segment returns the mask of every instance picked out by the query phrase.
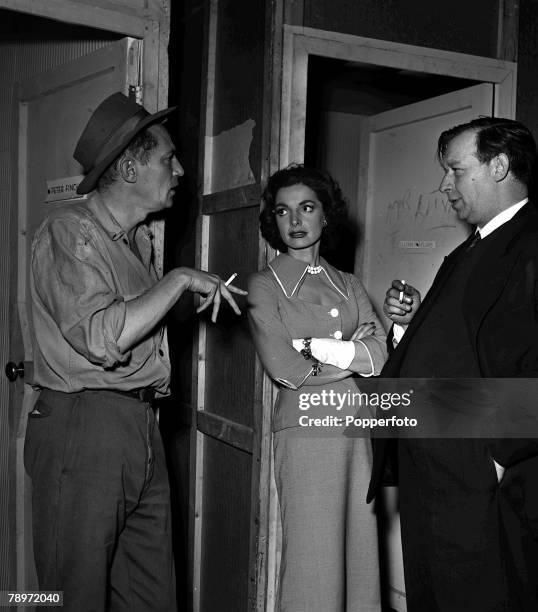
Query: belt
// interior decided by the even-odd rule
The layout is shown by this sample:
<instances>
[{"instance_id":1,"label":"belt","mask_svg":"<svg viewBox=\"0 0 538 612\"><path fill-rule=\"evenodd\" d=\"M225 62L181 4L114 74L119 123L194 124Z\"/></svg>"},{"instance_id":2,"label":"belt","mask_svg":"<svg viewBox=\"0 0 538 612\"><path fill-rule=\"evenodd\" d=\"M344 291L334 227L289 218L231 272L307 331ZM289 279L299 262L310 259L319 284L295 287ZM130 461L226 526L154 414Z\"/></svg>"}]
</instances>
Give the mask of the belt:
<instances>
[{"instance_id":1,"label":"belt","mask_svg":"<svg viewBox=\"0 0 538 612\"><path fill-rule=\"evenodd\" d=\"M139 389L125 391L121 390L110 390L113 392L127 397L134 398L143 403L147 403L152 404L155 398L156 392L155 388L143 388Z\"/></svg>"}]
</instances>

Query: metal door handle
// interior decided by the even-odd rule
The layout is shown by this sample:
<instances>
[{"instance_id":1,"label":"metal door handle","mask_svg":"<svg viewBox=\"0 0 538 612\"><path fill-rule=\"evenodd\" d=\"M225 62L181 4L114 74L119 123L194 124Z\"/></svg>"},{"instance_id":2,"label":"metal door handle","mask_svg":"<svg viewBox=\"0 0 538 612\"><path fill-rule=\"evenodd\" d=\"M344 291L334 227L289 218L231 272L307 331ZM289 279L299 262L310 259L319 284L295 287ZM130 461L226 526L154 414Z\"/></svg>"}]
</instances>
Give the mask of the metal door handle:
<instances>
[{"instance_id":1,"label":"metal door handle","mask_svg":"<svg viewBox=\"0 0 538 612\"><path fill-rule=\"evenodd\" d=\"M8 379L12 382L16 380L19 375L22 379L24 376L24 362L21 361L18 365L13 362L8 362L5 367L5 373Z\"/></svg>"}]
</instances>

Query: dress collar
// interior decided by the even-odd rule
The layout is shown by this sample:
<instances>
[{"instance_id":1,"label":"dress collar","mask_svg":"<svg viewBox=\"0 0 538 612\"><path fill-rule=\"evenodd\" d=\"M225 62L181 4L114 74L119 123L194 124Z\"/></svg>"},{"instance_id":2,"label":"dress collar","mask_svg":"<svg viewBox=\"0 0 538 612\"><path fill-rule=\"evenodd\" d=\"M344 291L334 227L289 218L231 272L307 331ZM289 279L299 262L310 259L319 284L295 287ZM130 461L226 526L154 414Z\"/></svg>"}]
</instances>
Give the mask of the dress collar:
<instances>
[{"instance_id":1,"label":"dress collar","mask_svg":"<svg viewBox=\"0 0 538 612\"><path fill-rule=\"evenodd\" d=\"M268 266L287 298L293 297L296 293L300 284L307 272L308 264L283 253L276 257ZM332 266L324 259L320 257L320 264L322 268L320 274L325 274L328 279L337 291L341 294L343 298L348 299L348 292L341 273Z\"/></svg>"}]
</instances>

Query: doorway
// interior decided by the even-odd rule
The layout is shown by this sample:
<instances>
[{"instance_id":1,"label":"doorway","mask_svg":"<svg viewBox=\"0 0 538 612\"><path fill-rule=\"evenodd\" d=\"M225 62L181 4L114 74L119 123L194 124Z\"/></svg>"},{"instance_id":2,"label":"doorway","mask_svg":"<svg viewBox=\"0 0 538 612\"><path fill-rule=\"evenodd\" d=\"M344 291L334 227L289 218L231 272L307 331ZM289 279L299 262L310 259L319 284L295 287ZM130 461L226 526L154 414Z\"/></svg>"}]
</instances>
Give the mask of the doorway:
<instances>
[{"instance_id":1,"label":"doorway","mask_svg":"<svg viewBox=\"0 0 538 612\"><path fill-rule=\"evenodd\" d=\"M494 91L492 84L466 79L395 68L313 56L308 65L307 105L304 163L327 170L339 183L349 207L349 222L332 257L335 266L358 275L367 287L379 314L386 290L394 278L405 278L425 294L442 260L456 245L467 237L468 226L457 218L445 195L438 190L442 174L435 157L437 137L442 130L476 117L493 113Z\"/></svg>"},{"instance_id":2,"label":"doorway","mask_svg":"<svg viewBox=\"0 0 538 612\"><path fill-rule=\"evenodd\" d=\"M339 183L349 203L350 215L349 229L331 260L335 266L360 276L379 312L388 283L394 278L405 278L422 290L427 289L442 260L468 233L467 227L456 219L443 194L438 191L441 174L435 158L436 140L441 131L481 115L515 117L516 64L484 58L293 26L285 26L280 124L280 168L294 162L319 166L329 171ZM380 513L383 559L385 604L400 612L406 611L405 594L396 489L389 487Z\"/></svg>"},{"instance_id":3,"label":"doorway","mask_svg":"<svg viewBox=\"0 0 538 612\"><path fill-rule=\"evenodd\" d=\"M23 453L26 417L35 396L30 384L32 377L32 348L31 319L27 304L28 299L27 274L29 243L34 230L49 208L56 205L59 198L47 194L47 181L80 174L80 168L72 159L74 142L91 111L101 98L117 90L126 91L126 79L135 73L126 67L138 40L124 38L122 34L67 23L11 10L0 9L2 40L0 44L0 72L3 84L0 107L3 125L2 168L0 179L0 213L5 221L2 225L3 238L0 242L1 260L8 283L0 297L0 312L3 320L8 322L0 328L5 341L1 343L3 362L23 363L18 380L9 383L5 377L0 378L0 469L2 483L0 494L2 536L0 540L0 582L3 590L25 590L37 588L31 540L30 486L23 467ZM74 84L81 92L76 100L72 95L68 83Z\"/></svg>"}]
</instances>

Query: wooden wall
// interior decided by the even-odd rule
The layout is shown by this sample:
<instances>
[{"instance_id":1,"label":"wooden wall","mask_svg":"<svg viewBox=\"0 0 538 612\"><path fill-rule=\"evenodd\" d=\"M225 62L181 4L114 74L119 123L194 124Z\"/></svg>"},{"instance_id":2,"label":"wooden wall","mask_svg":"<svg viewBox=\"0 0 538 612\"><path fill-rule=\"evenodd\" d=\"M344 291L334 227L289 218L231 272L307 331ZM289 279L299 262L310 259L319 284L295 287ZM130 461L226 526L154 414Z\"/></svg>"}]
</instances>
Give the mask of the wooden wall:
<instances>
[{"instance_id":1,"label":"wooden wall","mask_svg":"<svg viewBox=\"0 0 538 612\"><path fill-rule=\"evenodd\" d=\"M194 239L197 221L203 214L210 215L208 269L224 275L231 271L240 271L238 283L241 287L247 274L259 267L264 258L258 243L257 196L270 166L268 151L278 147L275 127L265 112L267 96L279 100L278 79L266 80L271 61L278 65L279 32L273 33L277 44L268 51L267 13L282 9L285 23L488 57L515 59L499 37L499 2L492 0L455 0L451 3L414 0L189 0L172 4L170 102L180 104L178 118L170 123L186 173L167 226L167 267L196 264L197 249ZM202 535L202 582L201 609L244 610L251 602L251 545L246 534L251 530L252 497L246 494L249 483L256 477L249 453L235 450L213 438L207 440L204 459L205 530ZM258 433L260 410L270 410L270 405L261 406L261 389L255 370L255 358L243 320L226 313L219 315L219 324L207 328L206 354L205 409L240 423ZM191 383L193 333L198 319L192 315L192 300L185 298L173 312L170 337L172 350L176 355L172 411L162 412L162 419L170 419L168 431L174 439L180 491L186 487L186 465L189 459L187 433L191 420L191 410L196 408L196 390ZM521 20L519 35L518 118L538 129L536 68L538 60L538 1L520 0ZM212 6L217 11L211 110L208 133L203 132L207 117L200 115L200 103L205 101L207 79L203 59L209 53L204 37L205 17ZM249 192L251 206L214 212L221 203L220 194L233 190L236 197ZM212 139L212 172L203 174L205 139ZM186 493L181 500L182 513L186 513L189 502ZM510 0L501 0L504 8L518 4ZM266 84L270 82L276 91L269 91ZM230 158L238 163L230 166Z\"/></svg>"},{"instance_id":2,"label":"wooden wall","mask_svg":"<svg viewBox=\"0 0 538 612\"><path fill-rule=\"evenodd\" d=\"M206 259L208 269L226 278L233 272L238 272L237 286L245 287L246 276L257 268L259 243L257 224L262 156L261 149L264 71L265 0L219 0L211 3L211 21L208 42L207 86L205 94L205 141L202 208L208 238L201 240L202 250L206 239ZM204 411L233 424L233 435L226 438L204 426L204 452L197 469L203 478L203 487L199 492L203 501L203 511L200 544L200 611L220 610L233 612L250 608L256 592L255 572L257 495L252 496L258 477L258 414L260 403L256 402L255 353L249 337L245 315L239 318L225 307L217 325L205 326Z\"/></svg>"},{"instance_id":3,"label":"wooden wall","mask_svg":"<svg viewBox=\"0 0 538 612\"><path fill-rule=\"evenodd\" d=\"M305 0L302 4L302 25L309 27L385 40L490 57L495 57L496 50L498 15L497 2L493 0L455 0L448 2L436 0L331 0ZM302 2L292 2L300 6Z\"/></svg>"},{"instance_id":4,"label":"wooden wall","mask_svg":"<svg viewBox=\"0 0 538 612\"><path fill-rule=\"evenodd\" d=\"M516 118L528 126L533 132L534 136L538 140L538 15L538 2L534 0L520 0L519 7L520 14L519 23L518 52L518 82L517 95Z\"/></svg>"}]
</instances>

